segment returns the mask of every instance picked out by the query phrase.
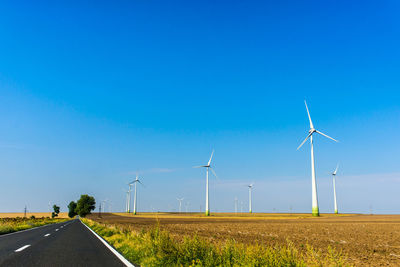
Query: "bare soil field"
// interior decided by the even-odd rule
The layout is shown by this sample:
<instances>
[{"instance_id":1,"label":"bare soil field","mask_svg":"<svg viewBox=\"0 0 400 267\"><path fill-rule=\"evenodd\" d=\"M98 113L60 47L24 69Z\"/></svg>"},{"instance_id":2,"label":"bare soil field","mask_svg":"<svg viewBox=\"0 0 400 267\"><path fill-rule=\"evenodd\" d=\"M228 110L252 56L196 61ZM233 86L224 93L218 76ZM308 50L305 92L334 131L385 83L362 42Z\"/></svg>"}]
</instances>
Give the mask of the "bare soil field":
<instances>
[{"instance_id":1,"label":"bare soil field","mask_svg":"<svg viewBox=\"0 0 400 267\"><path fill-rule=\"evenodd\" d=\"M49 212L27 212L26 215L27 218L34 216L37 218L46 217L51 217L51 213ZM24 217L24 213L22 212L20 213L0 213L0 218L9 218ZM57 218L68 218L68 213L66 212L60 212Z\"/></svg>"},{"instance_id":2,"label":"bare soil field","mask_svg":"<svg viewBox=\"0 0 400 267\"><path fill-rule=\"evenodd\" d=\"M232 239L247 244L261 244L269 246L284 245L290 240L299 250L306 249L307 244L326 253L329 246L338 250L342 250L348 262L357 266L400 266L400 215L364 215L350 214L340 215L324 214L320 217L314 218L307 214L249 214L215 213L209 217L196 213L143 213L135 216L130 214L120 213L104 213L100 219L97 214L92 214L89 218L98 222L112 224L137 231L150 228L159 224L161 228L169 231L180 240L183 236L196 234L213 242L223 241L227 239Z\"/></svg>"}]
</instances>

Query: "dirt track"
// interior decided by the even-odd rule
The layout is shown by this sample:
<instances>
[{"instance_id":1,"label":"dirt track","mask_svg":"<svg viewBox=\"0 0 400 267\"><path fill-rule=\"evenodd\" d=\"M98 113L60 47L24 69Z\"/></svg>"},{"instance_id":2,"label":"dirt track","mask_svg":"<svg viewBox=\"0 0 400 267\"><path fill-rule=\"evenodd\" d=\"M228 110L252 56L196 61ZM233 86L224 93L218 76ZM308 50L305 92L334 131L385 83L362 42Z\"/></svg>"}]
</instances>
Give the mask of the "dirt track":
<instances>
[{"instance_id":1,"label":"dirt track","mask_svg":"<svg viewBox=\"0 0 400 267\"><path fill-rule=\"evenodd\" d=\"M307 243L315 248L319 248L324 251L330 246L345 253L349 262L359 266L400 266L400 215L355 215L341 216L323 215L318 218L313 218L307 215L264 214L240 217L229 214L220 214L210 217L194 214L181 215L177 214L144 214L137 216L127 215L104 214L100 220L95 214L90 217L98 221L121 225L136 230L152 227L159 222L161 228L168 230L178 238L188 235L197 234L212 241L218 241L230 238L247 244L284 245L289 239L300 249L304 249Z\"/></svg>"}]
</instances>

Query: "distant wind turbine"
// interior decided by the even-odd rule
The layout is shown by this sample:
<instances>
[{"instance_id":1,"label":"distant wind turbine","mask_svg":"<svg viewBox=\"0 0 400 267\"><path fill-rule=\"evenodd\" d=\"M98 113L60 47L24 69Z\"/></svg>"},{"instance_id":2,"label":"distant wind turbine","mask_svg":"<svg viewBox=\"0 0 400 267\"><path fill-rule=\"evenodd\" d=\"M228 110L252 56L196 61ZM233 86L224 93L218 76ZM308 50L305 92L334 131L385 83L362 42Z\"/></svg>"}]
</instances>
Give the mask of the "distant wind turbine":
<instances>
[{"instance_id":1,"label":"distant wind turbine","mask_svg":"<svg viewBox=\"0 0 400 267\"><path fill-rule=\"evenodd\" d=\"M187 214L188 212L188 208L190 204L190 202L186 202L185 205L185 209Z\"/></svg>"},{"instance_id":2,"label":"distant wind turbine","mask_svg":"<svg viewBox=\"0 0 400 267\"><path fill-rule=\"evenodd\" d=\"M125 206L126 209L125 210L128 214L129 212L129 203L130 191L128 191L130 190L126 191L126 208Z\"/></svg>"},{"instance_id":3,"label":"distant wind turbine","mask_svg":"<svg viewBox=\"0 0 400 267\"><path fill-rule=\"evenodd\" d=\"M235 213L239 212L238 211L238 199L239 198L235 197Z\"/></svg>"},{"instance_id":4,"label":"distant wind turbine","mask_svg":"<svg viewBox=\"0 0 400 267\"><path fill-rule=\"evenodd\" d=\"M249 192L249 213L252 213L252 189L254 184L253 183L249 185L248 184Z\"/></svg>"},{"instance_id":5,"label":"distant wind turbine","mask_svg":"<svg viewBox=\"0 0 400 267\"><path fill-rule=\"evenodd\" d=\"M137 213L137 183L139 183L143 185L143 184L139 179L138 172L136 175L136 179L131 183L135 185L134 192L134 209L133 214L136 215Z\"/></svg>"},{"instance_id":6,"label":"distant wind turbine","mask_svg":"<svg viewBox=\"0 0 400 267\"><path fill-rule=\"evenodd\" d=\"M315 216L319 216L319 211L317 193L316 181L315 166L314 160L313 139L313 134L316 133L320 134L336 142L338 142L338 141L319 131L314 128L310 115L307 105L305 100L305 104L309 120L310 126L309 134L308 135L305 139L299 146L297 150L309 139L310 139L311 149L311 164L312 184L312 215Z\"/></svg>"},{"instance_id":7,"label":"distant wind turbine","mask_svg":"<svg viewBox=\"0 0 400 267\"><path fill-rule=\"evenodd\" d=\"M333 178L333 182L334 196L334 210L335 214L338 214L337 201L336 195L336 191L335 178L338 170L339 164L338 164L335 170L332 174Z\"/></svg>"},{"instance_id":8,"label":"distant wind turbine","mask_svg":"<svg viewBox=\"0 0 400 267\"><path fill-rule=\"evenodd\" d=\"M183 198L179 199L178 197L177 199L179 202L179 213L181 213L182 201L185 199Z\"/></svg>"},{"instance_id":9,"label":"distant wind turbine","mask_svg":"<svg viewBox=\"0 0 400 267\"><path fill-rule=\"evenodd\" d=\"M133 182L128 183L128 190L127 192L128 196L127 203L127 213L130 213L131 211L130 205L131 203L131 196L132 188L131 190L132 185L136 182L135 181L131 181Z\"/></svg>"},{"instance_id":10,"label":"distant wind turbine","mask_svg":"<svg viewBox=\"0 0 400 267\"><path fill-rule=\"evenodd\" d=\"M213 156L214 150L213 150L211 154L210 158L207 164L208 165L196 166L192 168L202 168L202 167L206 168L206 208L205 215L208 216L210 215L209 206L209 169L213 173L216 178L218 178L218 177L213 169L210 164Z\"/></svg>"}]
</instances>

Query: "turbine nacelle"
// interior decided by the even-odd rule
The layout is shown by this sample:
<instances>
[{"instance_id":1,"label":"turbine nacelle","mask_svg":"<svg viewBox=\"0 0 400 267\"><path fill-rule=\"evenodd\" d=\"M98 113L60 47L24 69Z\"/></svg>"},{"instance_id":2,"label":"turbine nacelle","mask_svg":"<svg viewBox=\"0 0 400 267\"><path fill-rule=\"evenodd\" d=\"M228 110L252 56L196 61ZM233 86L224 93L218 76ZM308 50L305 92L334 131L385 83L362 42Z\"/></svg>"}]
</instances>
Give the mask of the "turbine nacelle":
<instances>
[{"instance_id":1,"label":"turbine nacelle","mask_svg":"<svg viewBox=\"0 0 400 267\"><path fill-rule=\"evenodd\" d=\"M310 124L310 130L307 132L309 133L307 137L304 140L298 147L297 150L302 147L305 142L315 133L317 133L323 136L336 142L338 142L337 140L315 129L311 119L311 117L305 100L305 104L309 120Z\"/></svg>"},{"instance_id":2,"label":"turbine nacelle","mask_svg":"<svg viewBox=\"0 0 400 267\"><path fill-rule=\"evenodd\" d=\"M338 170L339 164L338 164L335 170L332 174L334 176L336 176Z\"/></svg>"},{"instance_id":3,"label":"turbine nacelle","mask_svg":"<svg viewBox=\"0 0 400 267\"><path fill-rule=\"evenodd\" d=\"M213 156L214 150L213 150L211 154L210 158L207 164L207 165L194 166L193 168L208 168L213 174L217 179L218 177L213 169L211 165L211 161Z\"/></svg>"}]
</instances>

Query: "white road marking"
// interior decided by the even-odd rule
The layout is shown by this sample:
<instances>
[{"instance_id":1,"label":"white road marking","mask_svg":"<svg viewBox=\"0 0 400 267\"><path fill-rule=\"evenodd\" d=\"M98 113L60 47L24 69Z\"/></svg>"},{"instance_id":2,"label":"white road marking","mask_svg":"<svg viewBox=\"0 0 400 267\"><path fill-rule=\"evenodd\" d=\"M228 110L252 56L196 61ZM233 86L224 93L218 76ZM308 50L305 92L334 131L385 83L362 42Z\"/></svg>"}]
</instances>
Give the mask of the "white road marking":
<instances>
[{"instance_id":1,"label":"white road marking","mask_svg":"<svg viewBox=\"0 0 400 267\"><path fill-rule=\"evenodd\" d=\"M60 229L55 229L55 231L58 231Z\"/></svg>"},{"instance_id":2,"label":"white road marking","mask_svg":"<svg viewBox=\"0 0 400 267\"><path fill-rule=\"evenodd\" d=\"M49 233L45 235L43 236L46 237L50 235Z\"/></svg>"},{"instance_id":3,"label":"white road marking","mask_svg":"<svg viewBox=\"0 0 400 267\"><path fill-rule=\"evenodd\" d=\"M31 246L32 245L26 245L16 250L15 251L15 252L19 252Z\"/></svg>"},{"instance_id":4,"label":"white road marking","mask_svg":"<svg viewBox=\"0 0 400 267\"><path fill-rule=\"evenodd\" d=\"M126 259L106 241L95 232L89 227L80 220L80 222L90 230L107 248L112 251L114 255L118 257L118 259L122 261L126 266L131 267L136 267Z\"/></svg>"}]
</instances>

